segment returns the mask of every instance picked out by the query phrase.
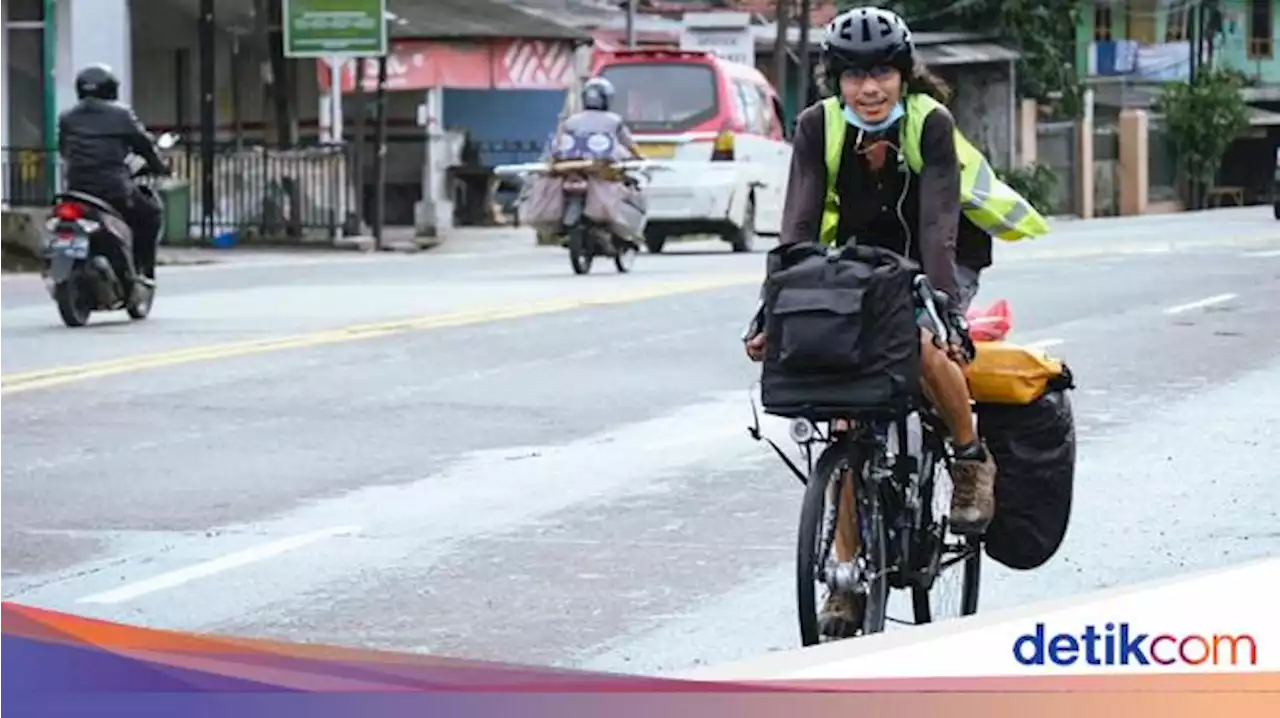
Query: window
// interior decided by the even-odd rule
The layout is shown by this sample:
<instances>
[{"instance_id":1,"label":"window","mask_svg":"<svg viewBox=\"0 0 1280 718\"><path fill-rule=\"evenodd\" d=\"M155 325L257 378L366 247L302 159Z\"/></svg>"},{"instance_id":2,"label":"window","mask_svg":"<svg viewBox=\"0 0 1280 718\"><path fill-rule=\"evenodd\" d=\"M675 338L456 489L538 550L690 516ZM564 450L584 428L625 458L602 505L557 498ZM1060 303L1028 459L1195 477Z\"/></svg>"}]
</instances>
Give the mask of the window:
<instances>
[{"instance_id":1,"label":"window","mask_svg":"<svg viewBox=\"0 0 1280 718\"><path fill-rule=\"evenodd\" d=\"M1249 4L1247 50L1247 58L1252 59L1270 59L1274 57L1274 40L1275 0L1250 0Z\"/></svg>"},{"instance_id":2,"label":"window","mask_svg":"<svg viewBox=\"0 0 1280 718\"><path fill-rule=\"evenodd\" d=\"M1191 11L1189 7L1190 3L1188 0L1175 0L1167 10L1165 40L1167 42L1175 42L1190 40L1188 22Z\"/></svg>"},{"instance_id":3,"label":"window","mask_svg":"<svg viewBox=\"0 0 1280 718\"><path fill-rule=\"evenodd\" d=\"M1097 2L1094 6L1093 36L1095 41L1109 41L1113 39L1112 28L1112 9L1110 3L1106 2Z\"/></svg>"},{"instance_id":4,"label":"window","mask_svg":"<svg viewBox=\"0 0 1280 718\"><path fill-rule=\"evenodd\" d=\"M767 135L769 130L761 97L754 87L742 80L734 80L733 83L740 98L741 106L744 112L743 117L746 131L752 134Z\"/></svg>"},{"instance_id":5,"label":"window","mask_svg":"<svg viewBox=\"0 0 1280 718\"><path fill-rule=\"evenodd\" d=\"M44 5L43 0L7 0L4 4L4 21L26 23L43 21Z\"/></svg>"},{"instance_id":6,"label":"window","mask_svg":"<svg viewBox=\"0 0 1280 718\"><path fill-rule=\"evenodd\" d=\"M636 62L615 64L607 67L600 73L614 85L618 104L615 110L625 119L632 130L638 132L687 131L715 117L719 110L716 87L716 76L710 64L677 62Z\"/></svg>"}]
</instances>

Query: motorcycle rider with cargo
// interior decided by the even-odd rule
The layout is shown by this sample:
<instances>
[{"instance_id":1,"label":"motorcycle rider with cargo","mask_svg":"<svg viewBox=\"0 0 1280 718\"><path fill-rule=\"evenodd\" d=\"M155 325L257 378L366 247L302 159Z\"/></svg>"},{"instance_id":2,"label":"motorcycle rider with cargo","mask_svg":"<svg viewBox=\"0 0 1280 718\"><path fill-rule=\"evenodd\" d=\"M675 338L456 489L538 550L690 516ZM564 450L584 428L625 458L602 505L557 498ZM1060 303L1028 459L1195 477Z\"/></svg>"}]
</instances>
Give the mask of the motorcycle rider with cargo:
<instances>
[{"instance_id":1,"label":"motorcycle rider with cargo","mask_svg":"<svg viewBox=\"0 0 1280 718\"><path fill-rule=\"evenodd\" d=\"M160 156L153 138L131 108L118 101L119 82L108 66L99 64L86 67L77 74L75 84L78 102L58 117L58 149L63 162L66 190L81 192L100 198L116 209L133 232L134 261L140 275L139 281L149 288L154 287L158 235L163 221L163 208L136 186L126 159L132 152L146 161L151 174L167 177L170 173L168 166Z\"/></svg>"}]
</instances>

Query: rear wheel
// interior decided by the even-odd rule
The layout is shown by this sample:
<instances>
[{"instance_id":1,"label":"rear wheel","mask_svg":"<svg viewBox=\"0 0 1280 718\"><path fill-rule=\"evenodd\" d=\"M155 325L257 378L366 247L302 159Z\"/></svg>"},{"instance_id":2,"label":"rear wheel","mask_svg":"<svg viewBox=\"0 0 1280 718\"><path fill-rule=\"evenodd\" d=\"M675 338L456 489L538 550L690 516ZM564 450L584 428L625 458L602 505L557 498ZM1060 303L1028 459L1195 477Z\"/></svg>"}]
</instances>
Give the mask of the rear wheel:
<instances>
[{"instance_id":1,"label":"rear wheel","mask_svg":"<svg viewBox=\"0 0 1280 718\"><path fill-rule=\"evenodd\" d=\"M797 560L797 602L802 644L808 646L818 644L822 638L819 613L829 593L839 591L856 606L854 620L859 636L884 631L888 584L885 570L885 531L879 494L865 479L868 466L867 453L863 447L849 440L841 440L824 450L808 480L799 525ZM861 538L859 549L852 563L862 566L860 587L838 586L836 576L828 575L829 557L833 557L837 521L855 520ZM856 509L853 518L840 515L840 497L847 482L852 482Z\"/></svg>"},{"instance_id":2,"label":"rear wheel","mask_svg":"<svg viewBox=\"0 0 1280 718\"><path fill-rule=\"evenodd\" d=\"M977 613L980 590L982 552L980 538L970 536L958 536L950 533L948 525L952 492L951 478L943 461L930 459L923 463L921 480L922 526L920 559L927 571L935 575L928 589L917 586L912 587L912 600L915 621L918 625Z\"/></svg>"},{"instance_id":3,"label":"rear wheel","mask_svg":"<svg viewBox=\"0 0 1280 718\"><path fill-rule=\"evenodd\" d=\"M55 286L54 295L60 316L66 326L71 327L80 327L86 325L91 313L91 296L84 286L84 276L80 271L76 271L66 279Z\"/></svg>"}]
</instances>

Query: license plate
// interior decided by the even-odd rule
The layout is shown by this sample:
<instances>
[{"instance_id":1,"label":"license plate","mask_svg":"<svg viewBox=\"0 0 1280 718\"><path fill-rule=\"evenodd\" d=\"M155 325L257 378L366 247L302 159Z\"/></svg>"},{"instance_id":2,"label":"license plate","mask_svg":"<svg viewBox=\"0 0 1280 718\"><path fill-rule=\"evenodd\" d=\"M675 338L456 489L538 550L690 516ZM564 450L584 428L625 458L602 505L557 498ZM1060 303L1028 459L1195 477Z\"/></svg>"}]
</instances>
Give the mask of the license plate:
<instances>
[{"instance_id":1,"label":"license plate","mask_svg":"<svg viewBox=\"0 0 1280 718\"><path fill-rule=\"evenodd\" d=\"M660 159L670 159L674 157L677 145L673 143L640 143L641 150L647 158Z\"/></svg>"},{"instance_id":2,"label":"license plate","mask_svg":"<svg viewBox=\"0 0 1280 718\"><path fill-rule=\"evenodd\" d=\"M67 232L58 232L51 240L50 247L53 252L66 255L78 259L87 258L89 251L89 239L86 235Z\"/></svg>"}]
</instances>

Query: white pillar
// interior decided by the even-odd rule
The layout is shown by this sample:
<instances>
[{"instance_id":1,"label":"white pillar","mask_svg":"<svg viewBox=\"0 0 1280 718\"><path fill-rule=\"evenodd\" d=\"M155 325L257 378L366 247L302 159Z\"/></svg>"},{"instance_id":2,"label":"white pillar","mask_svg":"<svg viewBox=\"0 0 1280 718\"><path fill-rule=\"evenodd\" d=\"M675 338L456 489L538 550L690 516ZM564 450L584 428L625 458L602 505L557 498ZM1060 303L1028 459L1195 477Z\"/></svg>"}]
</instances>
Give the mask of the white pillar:
<instances>
[{"instance_id":1,"label":"white pillar","mask_svg":"<svg viewBox=\"0 0 1280 718\"><path fill-rule=\"evenodd\" d=\"M131 33L130 0L58 0L56 7L57 42L56 81L57 103L59 113L76 103L74 79L77 72L89 64L104 63L109 66L120 81L119 100L130 104L132 99Z\"/></svg>"}]
</instances>

